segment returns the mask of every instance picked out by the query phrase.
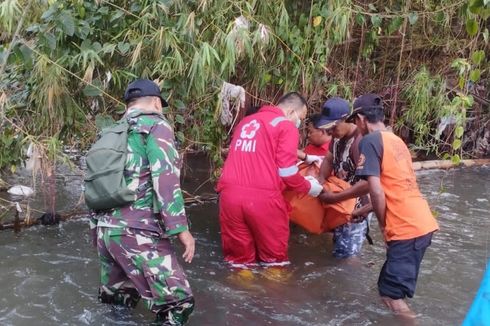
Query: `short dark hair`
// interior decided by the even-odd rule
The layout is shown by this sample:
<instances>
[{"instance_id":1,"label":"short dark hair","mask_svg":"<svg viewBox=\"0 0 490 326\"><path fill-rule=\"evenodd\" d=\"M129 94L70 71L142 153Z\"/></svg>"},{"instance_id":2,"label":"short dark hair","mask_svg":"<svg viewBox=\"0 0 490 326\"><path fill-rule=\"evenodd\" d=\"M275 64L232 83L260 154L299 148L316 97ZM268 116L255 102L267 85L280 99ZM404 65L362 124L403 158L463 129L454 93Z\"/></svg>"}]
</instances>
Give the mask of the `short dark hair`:
<instances>
[{"instance_id":1,"label":"short dark hair","mask_svg":"<svg viewBox=\"0 0 490 326\"><path fill-rule=\"evenodd\" d=\"M292 107L296 109L299 109L303 107L303 106L307 106L307 103L305 99L302 95L297 92L290 92L284 95L278 100L277 105L283 105Z\"/></svg>"},{"instance_id":2,"label":"short dark hair","mask_svg":"<svg viewBox=\"0 0 490 326\"><path fill-rule=\"evenodd\" d=\"M320 114L312 114L308 119L309 124L311 124L314 128L319 129L321 128L317 128L317 127L320 122L322 115Z\"/></svg>"},{"instance_id":3,"label":"short dark hair","mask_svg":"<svg viewBox=\"0 0 490 326\"><path fill-rule=\"evenodd\" d=\"M134 98L129 100L126 104L127 107L130 107L136 103L142 101L150 101L148 100L155 98L152 96L143 96L145 97L140 97Z\"/></svg>"},{"instance_id":4,"label":"short dark hair","mask_svg":"<svg viewBox=\"0 0 490 326\"><path fill-rule=\"evenodd\" d=\"M257 105L253 106L250 106L246 109L245 114L245 116L247 116L257 113L260 109L261 107Z\"/></svg>"},{"instance_id":5,"label":"short dark hair","mask_svg":"<svg viewBox=\"0 0 490 326\"><path fill-rule=\"evenodd\" d=\"M384 118L385 118L383 109L380 107L378 108L373 109L359 113L359 114L363 115L369 123L371 123L384 122Z\"/></svg>"}]
</instances>

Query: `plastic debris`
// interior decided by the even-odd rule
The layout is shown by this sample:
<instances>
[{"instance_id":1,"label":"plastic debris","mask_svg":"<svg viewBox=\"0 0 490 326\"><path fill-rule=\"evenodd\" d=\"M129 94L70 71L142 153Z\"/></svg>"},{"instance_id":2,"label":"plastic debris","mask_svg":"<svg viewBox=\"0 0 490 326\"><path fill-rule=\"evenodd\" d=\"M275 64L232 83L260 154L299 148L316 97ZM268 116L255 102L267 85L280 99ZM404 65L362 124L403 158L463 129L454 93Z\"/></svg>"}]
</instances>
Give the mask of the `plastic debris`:
<instances>
[{"instance_id":1,"label":"plastic debris","mask_svg":"<svg viewBox=\"0 0 490 326\"><path fill-rule=\"evenodd\" d=\"M16 185L12 187L7 191L10 195L17 196L28 197L31 196L34 192L34 190L32 188L25 186L20 185Z\"/></svg>"},{"instance_id":2,"label":"plastic debris","mask_svg":"<svg viewBox=\"0 0 490 326\"><path fill-rule=\"evenodd\" d=\"M27 150L26 155L28 158L25 163L26 165L26 170L29 171L36 171L40 168L41 162L41 156L39 151L38 146L31 142Z\"/></svg>"},{"instance_id":3,"label":"plastic debris","mask_svg":"<svg viewBox=\"0 0 490 326\"><path fill-rule=\"evenodd\" d=\"M437 129L435 136L436 139L440 139L440 137L447 127L447 126L455 124L457 121L455 116L449 115L451 116L448 116L442 117Z\"/></svg>"},{"instance_id":4,"label":"plastic debris","mask_svg":"<svg viewBox=\"0 0 490 326\"><path fill-rule=\"evenodd\" d=\"M220 94L220 99L222 106L221 114L220 118L221 122L224 126L231 126L236 118L241 108L245 107L245 90L243 87L236 85L230 83L224 82ZM235 112L235 116L233 115L233 111Z\"/></svg>"},{"instance_id":5,"label":"plastic debris","mask_svg":"<svg viewBox=\"0 0 490 326\"><path fill-rule=\"evenodd\" d=\"M248 29L250 25L249 21L243 16L240 16L236 18L234 22L234 26L233 28L235 31L241 29Z\"/></svg>"},{"instance_id":6,"label":"plastic debris","mask_svg":"<svg viewBox=\"0 0 490 326\"><path fill-rule=\"evenodd\" d=\"M267 44L269 41L270 32L268 27L267 26L263 24L259 24L259 26L258 28L261 41L265 44Z\"/></svg>"},{"instance_id":7,"label":"plastic debris","mask_svg":"<svg viewBox=\"0 0 490 326\"><path fill-rule=\"evenodd\" d=\"M244 17L239 15L234 21L233 26L227 37L235 43L235 50L238 57L244 52L245 48L245 42L244 38L249 32L250 22Z\"/></svg>"}]
</instances>

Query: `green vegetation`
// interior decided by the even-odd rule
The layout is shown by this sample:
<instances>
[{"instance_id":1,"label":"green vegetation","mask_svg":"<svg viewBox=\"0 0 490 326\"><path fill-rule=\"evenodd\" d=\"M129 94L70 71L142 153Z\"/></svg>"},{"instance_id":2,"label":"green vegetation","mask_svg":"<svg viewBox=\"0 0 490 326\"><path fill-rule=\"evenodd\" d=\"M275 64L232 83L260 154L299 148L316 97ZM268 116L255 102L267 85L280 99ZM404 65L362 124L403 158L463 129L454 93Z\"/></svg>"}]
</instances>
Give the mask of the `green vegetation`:
<instances>
[{"instance_id":1,"label":"green vegetation","mask_svg":"<svg viewBox=\"0 0 490 326\"><path fill-rule=\"evenodd\" d=\"M64 145L85 148L93 141L97 126L119 116L124 108L120 100L126 84L137 76L158 79L170 105L167 113L175 125L179 141L185 146L209 149L217 162L228 131L219 122L219 94L223 81L244 86L253 105L273 101L285 90L298 90L308 96L311 108L315 108L328 96L337 95L351 98L367 91L376 91L384 96L390 119L400 129L411 130L416 147L448 153L454 159L473 154L465 146L464 136L469 116L478 111L478 119L488 119L488 106L472 100L476 89L488 90L488 49L490 0L450 1L397 0L369 1L337 0L317 1L272 0L268 1L218 0L144 0L140 1L74 0L4 0L0 6L0 168L14 169L21 161L23 152L31 141L45 149L46 157L56 157ZM434 136L440 119L449 115L456 120L454 135L444 138Z\"/></svg>"}]
</instances>

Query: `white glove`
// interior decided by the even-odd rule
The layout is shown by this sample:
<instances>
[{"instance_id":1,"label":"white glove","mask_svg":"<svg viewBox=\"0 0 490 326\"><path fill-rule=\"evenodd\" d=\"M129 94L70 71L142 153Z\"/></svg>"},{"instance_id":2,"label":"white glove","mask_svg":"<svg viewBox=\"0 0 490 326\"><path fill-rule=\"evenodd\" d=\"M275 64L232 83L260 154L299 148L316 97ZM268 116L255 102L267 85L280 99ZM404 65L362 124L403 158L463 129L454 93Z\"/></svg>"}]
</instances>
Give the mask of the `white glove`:
<instances>
[{"instance_id":1,"label":"white glove","mask_svg":"<svg viewBox=\"0 0 490 326\"><path fill-rule=\"evenodd\" d=\"M310 184L310 189L308 193L310 196L317 197L319 196L323 189L323 186L319 183L317 179L311 176L306 176L305 178Z\"/></svg>"},{"instance_id":2,"label":"white glove","mask_svg":"<svg viewBox=\"0 0 490 326\"><path fill-rule=\"evenodd\" d=\"M308 164L312 164L316 162L321 163L324 157L316 155L311 155L307 154L304 161L305 162Z\"/></svg>"}]
</instances>

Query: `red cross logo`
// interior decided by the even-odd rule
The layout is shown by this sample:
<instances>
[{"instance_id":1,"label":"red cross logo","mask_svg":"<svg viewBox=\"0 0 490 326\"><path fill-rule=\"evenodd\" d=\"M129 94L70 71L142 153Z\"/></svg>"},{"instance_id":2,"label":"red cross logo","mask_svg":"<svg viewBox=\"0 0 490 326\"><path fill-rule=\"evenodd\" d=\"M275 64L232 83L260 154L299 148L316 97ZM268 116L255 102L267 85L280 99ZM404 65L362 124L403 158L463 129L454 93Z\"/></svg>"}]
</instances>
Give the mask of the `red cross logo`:
<instances>
[{"instance_id":1,"label":"red cross logo","mask_svg":"<svg viewBox=\"0 0 490 326\"><path fill-rule=\"evenodd\" d=\"M252 139L254 138L257 131L260 127L260 125L255 119L251 121L243 126L241 132L240 137L243 138L248 139Z\"/></svg>"}]
</instances>

